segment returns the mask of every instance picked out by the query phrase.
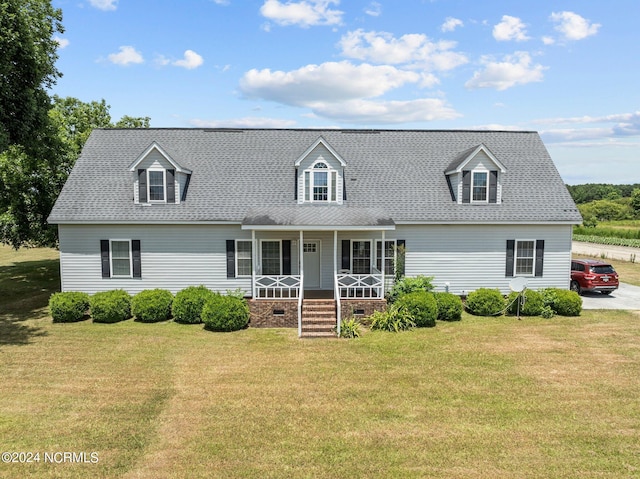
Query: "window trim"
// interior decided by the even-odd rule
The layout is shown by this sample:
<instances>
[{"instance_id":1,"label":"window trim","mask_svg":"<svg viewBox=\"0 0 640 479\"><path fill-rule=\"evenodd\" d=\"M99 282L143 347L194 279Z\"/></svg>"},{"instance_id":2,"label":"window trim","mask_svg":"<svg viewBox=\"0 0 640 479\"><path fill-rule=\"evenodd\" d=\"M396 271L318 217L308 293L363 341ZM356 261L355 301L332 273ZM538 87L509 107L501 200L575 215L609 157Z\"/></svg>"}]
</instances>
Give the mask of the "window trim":
<instances>
[{"instance_id":1,"label":"window trim","mask_svg":"<svg viewBox=\"0 0 640 479\"><path fill-rule=\"evenodd\" d=\"M109 256L110 278L133 278L133 258L132 239L119 239L109 239ZM113 261L113 242L125 242L128 244L129 262L129 275L117 275L113 272L115 271ZM122 257L117 259L123 259Z\"/></svg>"},{"instance_id":2,"label":"window trim","mask_svg":"<svg viewBox=\"0 0 640 479\"><path fill-rule=\"evenodd\" d=\"M253 273L253 243L251 239L235 239L235 277L239 278L243 278L252 277ZM241 242L245 243L249 243L250 247L249 254L250 252L249 261L251 266L249 274L240 274L239 269L239 262L241 258L239 258L238 243L242 243ZM241 259L246 260L246 257Z\"/></svg>"},{"instance_id":3,"label":"window trim","mask_svg":"<svg viewBox=\"0 0 640 479\"><path fill-rule=\"evenodd\" d=\"M489 191L490 171L485 169L475 169L471 171L471 180L470 203L489 203ZM479 187L481 186L476 187L475 181L476 175L480 174L485 174L485 187ZM474 199L474 192L476 188L481 189L479 188L484 188L484 200Z\"/></svg>"},{"instance_id":4,"label":"window trim","mask_svg":"<svg viewBox=\"0 0 640 479\"><path fill-rule=\"evenodd\" d=\"M514 247L513 266L513 277L519 276L534 277L536 273L536 265L537 243L537 239L515 239ZM517 271L518 265L518 259L529 259L529 257L519 257L518 253L520 250L519 243L529 242L532 243L531 269L531 273L520 273Z\"/></svg>"},{"instance_id":5,"label":"window trim","mask_svg":"<svg viewBox=\"0 0 640 479\"><path fill-rule=\"evenodd\" d=\"M147 201L150 203L167 203L167 191L166 168L146 168L147 180ZM153 172L162 172L163 200L151 200L151 192L150 173Z\"/></svg>"},{"instance_id":6,"label":"window trim","mask_svg":"<svg viewBox=\"0 0 640 479\"><path fill-rule=\"evenodd\" d=\"M331 166L324 158L320 157L306 169L303 172L304 196L304 202L319 203L325 204L338 202L338 171ZM326 185L320 186L326 189L327 200L314 199L315 177L317 173L326 173ZM324 167L316 167L320 164L326 165Z\"/></svg>"},{"instance_id":7,"label":"window trim","mask_svg":"<svg viewBox=\"0 0 640 479\"><path fill-rule=\"evenodd\" d=\"M267 275L264 271L263 262L263 243L268 242L278 243L278 250L279 272L275 276L280 276L284 274L282 273L283 269L282 244L282 239L260 239L259 262L260 270L260 274L266 276L273 276L275 275L271 273Z\"/></svg>"}]
</instances>

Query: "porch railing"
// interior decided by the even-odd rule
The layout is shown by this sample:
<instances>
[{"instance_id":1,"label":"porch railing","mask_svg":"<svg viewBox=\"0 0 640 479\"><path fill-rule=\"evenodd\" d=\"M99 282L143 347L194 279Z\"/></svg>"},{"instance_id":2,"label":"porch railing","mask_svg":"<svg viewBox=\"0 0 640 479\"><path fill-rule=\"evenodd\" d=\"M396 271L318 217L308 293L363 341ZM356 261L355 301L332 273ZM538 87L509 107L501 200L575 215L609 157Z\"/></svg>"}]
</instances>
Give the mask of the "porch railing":
<instances>
[{"instance_id":1,"label":"porch railing","mask_svg":"<svg viewBox=\"0 0 640 479\"><path fill-rule=\"evenodd\" d=\"M255 293L257 299L263 299L284 298L297 299L300 295L300 288L302 283L300 275L259 275L255 277Z\"/></svg>"},{"instance_id":2,"label":"porch railing","mask_svg":"<svg viewBox=\"0 0 640 479\"><path fill-rule=\"evenodd\" d=\"M370 274L362 274L340 273L337 276L337 286L339 293L339 297L344 299L353 298L383 298L383 284L381 272L375 270Z\"/></svg>"}]
</instances>

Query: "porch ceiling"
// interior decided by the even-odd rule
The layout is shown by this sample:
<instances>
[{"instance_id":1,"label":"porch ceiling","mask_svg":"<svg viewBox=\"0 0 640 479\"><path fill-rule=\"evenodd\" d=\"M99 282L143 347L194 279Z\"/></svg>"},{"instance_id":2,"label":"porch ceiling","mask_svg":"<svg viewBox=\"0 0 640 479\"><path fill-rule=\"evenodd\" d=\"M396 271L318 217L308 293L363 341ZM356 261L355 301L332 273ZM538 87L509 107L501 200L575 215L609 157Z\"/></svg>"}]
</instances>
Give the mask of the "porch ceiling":
<instances>
[{"instance_id":1,"label":"porch ceiling","mask_svg":"<svg viewBox=\"0 0 640 479\"><path fill-rule=\"evenodd\" d=\"M293 207L255 208L248 211L242 222L242 229L269 230L395 230L395 223L388 213L381 209L375 208L354 208L343 205L300 205Z\"/></svg>"}]
</instances>

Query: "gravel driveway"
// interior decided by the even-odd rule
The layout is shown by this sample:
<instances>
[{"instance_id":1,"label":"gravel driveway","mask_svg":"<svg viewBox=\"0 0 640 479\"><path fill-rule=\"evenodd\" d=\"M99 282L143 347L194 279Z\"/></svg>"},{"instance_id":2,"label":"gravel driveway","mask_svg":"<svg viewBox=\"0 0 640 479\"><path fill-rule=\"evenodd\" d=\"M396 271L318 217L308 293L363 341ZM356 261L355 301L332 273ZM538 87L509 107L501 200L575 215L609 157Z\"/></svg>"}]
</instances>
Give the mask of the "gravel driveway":
<instances>
[{"instance_id":1,"label":"gravel driveway","mask_svg":"<svg viewBox=\"0 0 640 479\"><path fill-rule=\"evenodd\" d=\"M600 293L583 293L582 297L583 301L583 309L615 309L640 310L640 287L622 283L620 283L619 288L609 295L604 295Z\"/></svg>"}]
</instances>

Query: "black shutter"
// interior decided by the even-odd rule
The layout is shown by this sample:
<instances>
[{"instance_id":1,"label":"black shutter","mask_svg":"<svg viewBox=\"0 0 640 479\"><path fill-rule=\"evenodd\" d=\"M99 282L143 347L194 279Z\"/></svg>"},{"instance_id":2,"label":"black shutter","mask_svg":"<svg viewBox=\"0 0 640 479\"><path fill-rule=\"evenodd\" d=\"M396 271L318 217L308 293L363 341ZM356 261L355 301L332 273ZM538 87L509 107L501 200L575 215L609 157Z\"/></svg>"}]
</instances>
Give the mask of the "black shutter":
<instances>
[{"instance_id":1,"label":"black shutter","mask_svg":"<svg viewBox=\"0 0 640 479\"><path fill-rule=\"evenodd\" d=\"M100 240L101 257L102 277L105 278L110 278L110 269L109 246L109 240Z\"/></svg>"},{"instance_id":2,"label":"black shutter","mask_svg":"<svg viewBox=\"0 0 640 479\"><path fill-rule=\"evenodd\" d=\"M167 169L166 172L167 194L167 203L175 203L175 169Z\"/></svg>"},{"instance_id":3,"label":"black shutter","mask_svg":"<svg viewBox=\"0 0 640 479\"><path fill-rule=\"evenodd\" d=\"M536 248L535 271L535 277L539 277L543 276L544 250L545 241L543 240L536 240Z\"/></svg>"},{"instance_id":4,"label":"black shutter","mask_svg":"<svg viewBox=\"0 0 640 479\"><path fill-rule=\"evenodd\" d=\"M291 240L282 240L282 275L291 275Z\"/></svg>"},{"instance_id":5,"label":"black shutter","mask_svg":"<svg viewBox=\"0 0 640 479\"><path fill-rule=\"evenodd\" d=\"M295 175L294 182L294 200L296 200L297 202L298 196L298 168L294 169L294 177Z\"/></svg>"},{"instance_id":6,"label":"black shutter","mask_svg":"<svg viewBox=\"0 0 640 479\"><path fill-rule=\"evenodd\" d=\"M498 171L494 170L490 171L489 182L489 203L497 203L497 183Z\"/></svg>"},{"instance_id":7,"label":"black shutter","mask_svg":"<svg viewBox=\"0 0 640 479\"><path fill-rule=\"evenodd\" d=\"M512 277L514 270L514 260L515 240L507 240L506 245L506 260L505 277Z\"/></svg>"},{"instance_id":8,"label":"black shutter","mask_svg":"<svg viewBox=\"0 0 640 479\"><path fill-rule=\"evenodd\" d=\"M133 277L136 278L141 278L141 240L132 240L131 245L132 249Z\"/></svg>"},{"instance_id":9,"label":"black shutter","mask_svg":"<svg viewBox=\"0 0 640 479\"><path fill-rule=\"evenodd\" d=\"M470 203L471 195L471 170L464 170L462 178L463 182L462 197L462 203Z\"/></svg>"},{"instance_id":10,"label":"black shutter","mask_svg":"<svg viewBox=\"0 0 640 479\"><path fill-rule=\"evenodd\" d=\"M147 203L147 177L145 169L138 169L139 194L139 203Z\"/></svg>"},{"instance_id":11,"label":"black shutter","mask_svg":"<svg viewBox=\"0 0 640 479\"><path fill-rule=\"evenodd\" d=\"M403 256L403 261L396 265L396 277L404 277L405 273L406 253L406 240L400 238L397 242L397 246L398 250L397 255L402 254Z\"/></svg>"},{"instance_id":12,"label":"black shutter","mask_svg":"<svg viewBox=\"0 0 640 479\"><path fill-rule=\"evenodd\" d=\"M226 240L226 252L227 274L227 278L235 278L235 240Z\"/></svg>"},{"instance_id":13,"label":"black shutter","mask_svg":"<svg viewBox=\"0 0 640 479\"><path fill-rule=\"evenodd\" d=\"M342 269L350 269L350 245L351 241L349 240L342 240L342 260L341 265Z\"/></svg>"}]
</instances>

